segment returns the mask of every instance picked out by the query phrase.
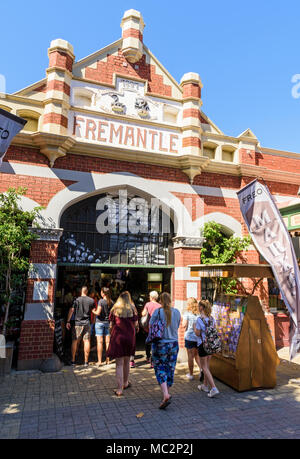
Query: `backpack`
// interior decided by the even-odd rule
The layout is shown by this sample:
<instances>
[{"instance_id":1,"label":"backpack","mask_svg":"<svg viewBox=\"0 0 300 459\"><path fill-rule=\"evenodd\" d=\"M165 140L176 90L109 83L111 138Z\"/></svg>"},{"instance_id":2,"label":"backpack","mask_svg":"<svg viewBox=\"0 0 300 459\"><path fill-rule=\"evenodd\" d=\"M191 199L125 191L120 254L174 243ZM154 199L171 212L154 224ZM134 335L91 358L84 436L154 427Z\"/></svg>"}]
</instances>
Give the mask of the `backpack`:
<instances>
[{"instance_id":1,"label":"backpack","mask_svg":"<svg viewBox=\"0 0 300 459\"><path fill-rule=\"evenodd\" d=\"M204 321L201 319L203 323L205 326L205 338L202 340L203 346L204 351L209 355L210 355L221 352L222 347L221 340L211 318L210 317L208 325L207 323L207 326Z\"/></svg>"},{"instance_id":2,"label":"backpack","mask_svg":"<svg viewBox=\"0 0 300 459\"><path fill-rule=\"evenodd\" d=\"M165 323L160 317L160 311L161 307L158 310L158 317L151 325L150 323L148 338L147 336L146 341L147 345L149 343L158 341L163 337L165 329Z\"/></svg>"}]
</instances>

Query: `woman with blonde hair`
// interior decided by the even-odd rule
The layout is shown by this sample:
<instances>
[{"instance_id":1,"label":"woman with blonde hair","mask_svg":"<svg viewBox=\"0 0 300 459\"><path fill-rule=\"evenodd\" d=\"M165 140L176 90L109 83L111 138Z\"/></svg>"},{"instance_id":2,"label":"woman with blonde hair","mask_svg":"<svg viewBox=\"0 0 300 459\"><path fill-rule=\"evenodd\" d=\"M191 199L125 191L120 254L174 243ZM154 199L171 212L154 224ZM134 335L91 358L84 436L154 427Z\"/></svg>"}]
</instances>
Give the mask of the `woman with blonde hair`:
<instances>
[{"instance_id":1,"label":"woman with blonde hair","mask_svg":"<svg viewBox=\"0 0 300 459\"><path fill-rule=\"evenodd\" d=\"M116 359L116 369L117 389L113 392L118 396L122 396L124 390L130 387L131 383L129 382L130 360L130 356L135 354L136 338L136 333L138 330L138 314L129 292L127 291L121 293L119 297L110 312L109 319L111 332L111 336L107 356L112 359Z\"/></svg>"},{"instance_id":2,"label":"woman with blonde hair","mask_svg":"<svg viewBox=\"0 0 300 459\"><path fill-rule=\"evenodd\" d=\"M196 321L199 314L198 307L198 303L196 299L191 297L187 301L187 311L184 313L182 325L185 330L184 341L185 339L185 347L187 351L189 372L186 376L190 380L194 379L193 373L194 367L194 358L200 370L200 380L201 378L201 368L200 359L197 348L197 337L194 332L194 325Z\"/></svg>"},{"instance_id":3,"label":"woman with blonde hair","mask_svg":"<svg viewBox=\"0 0 300 459\"><path fill-rule=\"evenodd\" d=\"M165 409L170 404L171 396L169 393L169 388L173 385L175 368L177 360L177 355L179 350L178 341L178 329L180 324L181 316L179 310L172 307L171 296L167 293L162 293L160 299L161 307L156 309L152 314L149 325L150 326L160 318L165 324L164 332L162 338L152 343L152 357L156 378L161 388L163 399L158 409Z\"/></svg>"},{"instance_id":4,"label":"woman with blonde hair","mask_svg":"<svg viewBox=\"0 0 300 459\"><path fill-rule=\"evenodd\" d=\"M219 394L219 390L216 388L214 380L209 368L211 356L206 353L203 347L203 342L205 339L206 328L209 326L215 326L215 322L211 314L212 307L210 301L201 299L198 304L200 317L199 316L194 327L194 331L197 337L198 349L198 353L200 357L200 361L201 367L204 373L204 384L198 386L198 389L208 393L208 397L212 398L218 394Z\"/></svg>"}]
</instances>

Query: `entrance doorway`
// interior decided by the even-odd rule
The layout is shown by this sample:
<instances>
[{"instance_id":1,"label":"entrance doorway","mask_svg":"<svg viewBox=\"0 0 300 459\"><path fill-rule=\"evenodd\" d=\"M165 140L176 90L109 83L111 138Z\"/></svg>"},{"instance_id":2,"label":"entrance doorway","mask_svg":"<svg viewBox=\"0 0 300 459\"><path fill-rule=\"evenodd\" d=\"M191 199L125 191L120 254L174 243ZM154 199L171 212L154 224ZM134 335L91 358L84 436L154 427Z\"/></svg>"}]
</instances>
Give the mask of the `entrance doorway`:
<instances>
[{"instance_id":1,"label":"entrance doorway","mask_svg":"<svg viewBox=\"0 0 300 459\"><path fill-rule=\"evenodd\" d=\"M174 256L172 239L174 235L174 227L171 215L165 207L153 200L148 196L137 196L137 190L123 189L121 190L114 189L107 193L91 196L68 207L63 213L60 220L60 227L64 229L58 251L58 270L56 294L55 314L64 325L73 299L80 295L80 289L85 284L89 289L89 294L100 294L101 288L105 286L110 288L112 299L115 301L121 291L128 290L140 315L143 308L148 299L150 291L155 290L159 293L165 292L171 292L171 273L174 266ZM141 338L144 344L145 336L140 332L137 343Z\"/></svg>"},{"instance_id":2,"label":"entrance doorway","mask_svg":"<svg viewBox=\"0 0 300 459\"><path fill-rule=\"evenodd\" d=\"M112 267L108 266L96 267L73 266L59 266L58 271L55 308L55 319L61 324L63 339L63 348L62 350L65 360L70 360L71 335L65 327L69 310L72 304L73 299L80 295L81 287L85 285L89 288L89 295L96 293L100 296L101 287L109 287L113 301L116 301L120 293L125 290L129 291L131 295L138 312L139 318L145 304L148 300L150 291L156 290L159 294L163 292L171 293L171 279L172 269L128 267ZM136 346L138 354L144 353L144 345L146 336L144 331L141 328L136 338ZM91 342L90 362L97 362L96 341L95 336L92 335ZM78 358L79 362L83 359L83 350L79 347L79 354Z\"/></svg>"}]
</instances>

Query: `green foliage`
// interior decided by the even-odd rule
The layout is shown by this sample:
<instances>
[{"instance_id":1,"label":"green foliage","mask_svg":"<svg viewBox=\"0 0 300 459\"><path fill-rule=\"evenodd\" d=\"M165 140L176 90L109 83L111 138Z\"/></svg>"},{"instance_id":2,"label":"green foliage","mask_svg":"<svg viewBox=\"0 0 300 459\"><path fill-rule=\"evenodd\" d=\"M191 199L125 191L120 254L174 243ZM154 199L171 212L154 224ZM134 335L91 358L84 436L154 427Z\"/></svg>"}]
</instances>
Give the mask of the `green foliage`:
<instances>
[{"instance_id":1,"label":"green foliage","mask_svg":"<svg viewBox=\"0 0 300 459\"><path fill-rule=\"evenodd\" d=\"M31 211L23 211L19 206L20 199L25 193L27 189L21 188L16 189L10 188L7 192L0 194L0 283L5 286L4 293L1 297L5 304L5 322L8 318L8 312L13 290L23 281L24 273L28 271L29 265L29 251L32 240L36 237L29 229L32 225L32 223L39 213L41 207L37 207Z\"/></svg>"},{"instance_id":2,"label":"green foliage","mask_svg":"<svg viewBox=\"0 0 300 459\"><path fill-rule=\"evenodd\" d=\"M231 236L226 236L222 231L222 226L213 221L204 224L204 228L203 235L205 239L201 253L201 260L202 264L213 264L236 263L238 254L245 250L247 250L251 242L251 236L243 237L243 238ZM215 279L216 290L220 290L226 293L237 293L236 285L236 281L231 279Z\"/></svg>"},{"instance_id":3,"label":"green foliage","mask_svg":"<svg viewBox=\"0 0 300 459\"><path fill-rule=\"evenodd\" d=\"M222 226L213 221L204 224L204 228L203 235L205 239L201 253L201 263L206 264L236 263L237 255L242 251L247 249L251 242L250 236L241 238L232 236L228 237L222 233Z\"/></svg>"}]
</instances>

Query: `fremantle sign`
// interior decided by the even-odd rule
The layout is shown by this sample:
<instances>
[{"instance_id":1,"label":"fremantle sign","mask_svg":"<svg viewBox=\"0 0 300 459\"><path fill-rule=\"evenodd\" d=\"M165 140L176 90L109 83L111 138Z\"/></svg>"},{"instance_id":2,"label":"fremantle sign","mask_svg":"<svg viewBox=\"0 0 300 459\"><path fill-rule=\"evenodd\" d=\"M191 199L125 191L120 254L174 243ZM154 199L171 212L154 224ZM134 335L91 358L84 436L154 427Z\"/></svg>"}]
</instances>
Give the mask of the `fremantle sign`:
<instances>
[{"instance_id":1,"label":"fremantle sign","mask_svg":"<svg viewBox=\"0 0 300 459\"><path fill-rule=\"evenodd\" d=\"M71 116L70 125L73 126L72 134L77 138L81 140L99 144L105 146L111 146L146 151L162 153L177 154L180 148L180 134L177 134L173 131L166 129L159 129L150 127L140 126L120 121L112 121L106 118L93 116L93 117L82 114L77 114L73 112Z\"/></svg>"}]
</instances>

